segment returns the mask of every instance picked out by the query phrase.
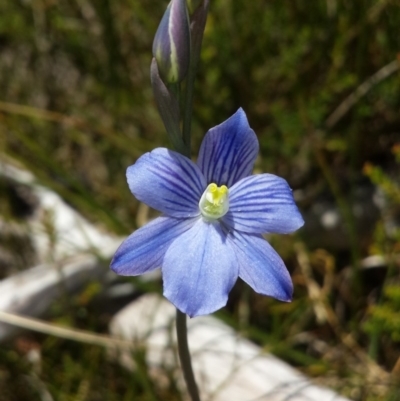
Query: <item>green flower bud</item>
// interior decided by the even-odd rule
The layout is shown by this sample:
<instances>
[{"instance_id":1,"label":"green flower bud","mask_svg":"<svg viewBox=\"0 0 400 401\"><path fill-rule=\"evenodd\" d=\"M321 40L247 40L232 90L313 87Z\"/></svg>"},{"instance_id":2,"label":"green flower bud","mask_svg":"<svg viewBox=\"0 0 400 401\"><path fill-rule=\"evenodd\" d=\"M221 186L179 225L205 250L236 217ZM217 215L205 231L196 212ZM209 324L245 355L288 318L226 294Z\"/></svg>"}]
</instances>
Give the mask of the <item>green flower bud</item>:
<instances>
[{"instance_id":1,"label":"green flower bud","mask_svg":"<svg viewBox=\"0 0 400 401\"><path fill-rule=\"evenodd\" d=\"M190 54L190 32L188 14L186 4L186 0L172 0L164 14L156 33L153 44L153 55L157 61L158 69L163 80L167 83L177 83L182 81L186 76L189 64Z\"/></svg>"}]
</instances>

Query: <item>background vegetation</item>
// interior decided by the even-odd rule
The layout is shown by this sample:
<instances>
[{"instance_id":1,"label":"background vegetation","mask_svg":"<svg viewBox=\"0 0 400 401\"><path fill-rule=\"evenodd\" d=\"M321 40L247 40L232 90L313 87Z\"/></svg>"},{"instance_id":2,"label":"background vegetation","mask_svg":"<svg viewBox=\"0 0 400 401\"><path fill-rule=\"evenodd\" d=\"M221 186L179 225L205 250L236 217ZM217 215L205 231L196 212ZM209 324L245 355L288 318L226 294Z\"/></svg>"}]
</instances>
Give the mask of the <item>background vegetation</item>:
<instances>
[{"instance_id":1,"label":"background vegetation","mask_svg":"<svg viewBox=\"0 0 400 401\"><path fill-rule=\"evenodd\" d=\"M212 0L195 95L193 156L206 130L222 121L243 106L262 146L256 169L284 176L293 188L307 225L294 237L271 237L272 243L284 257L295 281L294 303L284 304L258 296L239 283L234 289L228 307L218 315L257 342L325 384L330 385L355 400L400 400L397 382L400 377L400 286L399 174L400 152L400 82L399 63L400 41L400 6L397 0L292 0L283 2L270 0ZM138 205L125 184L125 169L143 153L157 146L170 146L154 105L149 76L152 38L168 2L157 0L2 0L0 4L0 158L17 160L89 219L107 230L124 235L134 229ZM144 370L141 379L133 379L119 367L111 366L102 350L43 336L31 336L28 341L41 349L44 364L37 375L56 400L164 399ZM29 396L15 389L33 367L22 358L24 347L12 342L0 350L0 400L38 400L37 390L29 389ZM101 331L107 329L101 314L88 299L81 307L91 311L85 319L62 307L55 308L53 318L68 320L69 324ZM8 186L1 184L0 213L7 219L15 218ZM169 399L180 399L171 382ZM379 263L370 264L372 254L382 256ZM29 260L18 260L21 268L30 266Z\"/></svg>"}]
</instances>

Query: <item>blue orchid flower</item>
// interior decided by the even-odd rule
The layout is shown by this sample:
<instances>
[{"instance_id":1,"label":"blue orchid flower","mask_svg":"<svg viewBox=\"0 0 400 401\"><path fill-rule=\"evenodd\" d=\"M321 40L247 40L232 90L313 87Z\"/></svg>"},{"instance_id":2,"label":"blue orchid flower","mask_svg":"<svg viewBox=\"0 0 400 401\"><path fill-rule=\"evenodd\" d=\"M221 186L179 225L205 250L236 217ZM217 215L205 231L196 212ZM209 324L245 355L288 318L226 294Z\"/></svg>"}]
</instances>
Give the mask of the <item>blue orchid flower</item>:
<instances>
[{"instance_id":1,"label":"blue orchid flower","mask_svg":"<svg viewBox=\"0 0 400 401\"><path fill-rule=\"evenodd\" d=\"M249 125L244 111L240 108L234 115L221 124L209 130L202 143L196 164L185 156L165 148L158 148L140 157L135 164L127 168L127 180L131 191L137 199L164 214L131 234L118 249L111 263L111 269L119 275L135 276L162 267L164 295L181 311L192 317L211 313L226 305L228 294L239 277L259 293L284 301L291 301L293 288L290 276L281 258L263 237L263 233L290 233L301 227L304 222L294 201L291 189L285 180L272 174L251 175L259 149L257 137Z\"/></svg>"}]
</instances>

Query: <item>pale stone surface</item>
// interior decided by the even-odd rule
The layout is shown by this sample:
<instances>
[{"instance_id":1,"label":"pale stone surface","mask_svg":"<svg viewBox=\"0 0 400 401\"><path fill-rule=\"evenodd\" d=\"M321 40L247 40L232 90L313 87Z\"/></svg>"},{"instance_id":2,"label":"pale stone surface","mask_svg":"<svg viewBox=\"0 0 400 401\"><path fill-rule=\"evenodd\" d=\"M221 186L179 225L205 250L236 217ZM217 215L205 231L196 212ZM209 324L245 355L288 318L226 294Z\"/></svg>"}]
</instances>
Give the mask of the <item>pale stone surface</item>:
<instances>
[{"instance_id":1,"label":"pale stone surface","mask_svg":"<svg viewBox=\"0 0 400 401\"><path fill-rule=\"evenodd\" d=\"M40 265L22 272L6 279L0 281L0 311L4 311L34 317L39 316L46 312L52 303L61 296L63 291L71 292L75 291L90 280L98 279L107 272L106 268L99 264L97 258L92 255L81 255L72 260L58 265ZM0 342L15 332L16 327L0 322Z\"/></svg>"},{"instance_id":2,"label":"pale stone surface","mask_svg":"<svg viewBox=\"0 0 400 401\"><path fill-rule=\"evenodd\" d=\"M350 401L330 390L313 384L309 379L281 360L263 351L256 345L241 337L231 328L212 316L194 318L188 321L189 340L193 361L193 365L203 401L321 401ZM113 319L110 325L111 334L120 338L144 343L147 349L147 361L152 369L166 364L173 366L176 360L172 345L176 343L174 330L175 308L166 300L155 294L149 294L143 296L120 311ZM133 368L129 352L121 352L120 359L128 368Z\"/></svg>"},{"instance_id":3,"label":"pale stone surface","mask_svg":"<svg viewBox=\"0 0 400 401\"><path fill-rule=\"evenodd\" d=\"M58 261L68 256L91 251L103 257L108 258L112 256L122 239L111 235L102 231L84 218L75 210L62 200L60 196L48 188L38 184L34 176L29 172L16 167L10 164L0 162L0 174L20 184L29 186L38 201L34 215L28 219L26 223L31 233L39 261L46 262L51 258L52 261ZM51 224L53 238L49 239L48 229L45 227Z\"/></svg>"},{"instance_id":4,"label":"pale stone surface","mask_svg":"<svg viewBox=\"0 0 400 401\"><path fill-rule=\"evenodd\" d=\"M29 186L37 200L34 214L26 220L26 224L31 235L40 265L33 267L0 281L0 310L35 317L42 315L56 299L60 297L63 291L74 291L89 281L98 279L106 274L113 274L107 267L99 263L96 255L106 259L110 259L123 239L104 233L84 218L76 211L63 201L56 193L45 187L38 184L34 176L29 172L9 164L0 162L0 174L20 184ZM0 342L15 331L15 327L0 322ZM46 227L48 216L51 218L52 230L55 240L50 239Z\"/></svg>"}]
</instances>

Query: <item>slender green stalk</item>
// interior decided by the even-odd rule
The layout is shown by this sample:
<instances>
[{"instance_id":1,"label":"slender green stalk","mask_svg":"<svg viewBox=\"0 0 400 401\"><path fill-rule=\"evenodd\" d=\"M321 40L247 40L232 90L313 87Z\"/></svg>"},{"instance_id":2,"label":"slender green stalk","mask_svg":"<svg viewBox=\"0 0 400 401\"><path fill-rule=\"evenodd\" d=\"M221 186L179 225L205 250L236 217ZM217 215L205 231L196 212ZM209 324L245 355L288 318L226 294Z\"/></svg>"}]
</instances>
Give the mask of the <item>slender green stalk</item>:
<instances>
[{"instance_id":1,"label":"slender green stalk","mask_svg":"<svg viewBox=\"0 0 400 401\"><path fill-rule=\"evenodd\" d=\"M191 59L186 85L185 103L183 121L183 140L190 153L191 145L191 126L193 103L193 97L195 76L197 68L196 69L197 65L193 65L194 63L192 62L193 58Z\"/></svg>"},{"instance_id":2,"label":"slender green stalk","mask_svg":"<svg viewBox=\"0 0 400 401\"><path fill-rule=\"evenodd\" d=\"M209 4L209 0L203 0L201 4L191 17L191 43L190 58L188 74L186 78L186 86L184 96L181 103L183 106L183 113L181 114L182 122L182 138L187 152L186 156L190 158L191 142L191 126L193 103L193 97L195 77L200 57L202 40L208 12ZM178 346L178 352L185 381L192 401L200 401L199 394L194 375L191 363L191 359L188 344L187 334L186 315L177 309L177 319L176 323Z\"/></svg>"},{"instance_id":3,"label":"slender green stalk","mask_svg":"<svg viewBox=\"0 0 400 401\"><path fill-rule=\"evenodd\" d=\"M192 367L187 337L187 327L186 320L187 322L186 314L182 313L177 309L176 321L176 325L178 345L178 351L182 369L187 387L189 393L192 401L200 401L200 399Z\"/></svg>"}]
</instances>

